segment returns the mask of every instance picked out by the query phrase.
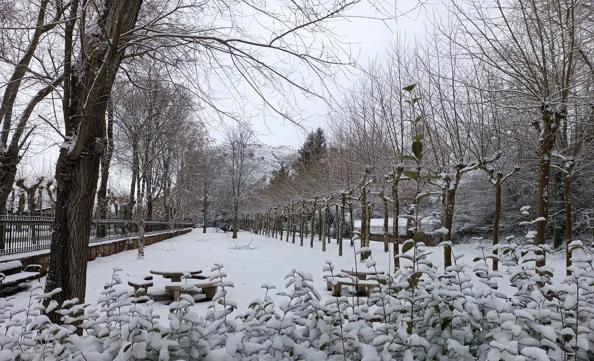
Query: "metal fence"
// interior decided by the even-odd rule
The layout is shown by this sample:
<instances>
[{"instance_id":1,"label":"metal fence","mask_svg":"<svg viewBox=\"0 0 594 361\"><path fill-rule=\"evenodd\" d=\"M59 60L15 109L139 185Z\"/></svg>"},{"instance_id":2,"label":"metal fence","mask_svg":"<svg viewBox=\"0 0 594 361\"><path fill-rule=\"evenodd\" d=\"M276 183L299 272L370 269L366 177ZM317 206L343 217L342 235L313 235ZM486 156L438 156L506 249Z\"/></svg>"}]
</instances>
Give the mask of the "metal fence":
<instances>
[{"instance_id":1,"label":"metal fence","mask_svg":"<svg viewBox=\"0 0 594 361\"><path fill-rule=\"evenodd\" d=\"M51 244L53 221L53 217L35 216L9 215L0 215L0 256L4 255L30 252L40 250L49 249ZM138 225L136 221L132 220L100 219L92 221L89 244L117 238L134 236L138 234ZM159 222L161 221L145 221L145 233L148 234L161 231L171 230L192 227L193 223Z\"/></svg>"}]
</instances>

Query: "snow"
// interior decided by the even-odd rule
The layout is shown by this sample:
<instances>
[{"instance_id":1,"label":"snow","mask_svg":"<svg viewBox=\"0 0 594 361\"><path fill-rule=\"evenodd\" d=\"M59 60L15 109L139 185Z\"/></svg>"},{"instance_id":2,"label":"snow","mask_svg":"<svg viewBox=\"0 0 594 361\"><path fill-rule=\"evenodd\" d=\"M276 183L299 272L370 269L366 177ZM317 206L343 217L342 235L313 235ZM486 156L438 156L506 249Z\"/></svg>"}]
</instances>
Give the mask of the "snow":
<instances>
[{"instance_id":1,"label":"snow","mask_svg":"<svg viewBox=\"0 0 594 361\"><path fill-rule=\"evenodd\" d=\"M327 247L327 252L321 252L321 244L316 237L313 249L309 248L309 238L303 247L298 246L299 237L296 237L296 244L240 231L238 239L231 239L231 233L216 232L212 228L204 235L201 229L195 229L191 232L145 247L145 258L138 259L136 250L127 251L88 262L86 301L94 303L99 299L106 283L111 280L114 268L122 269L123 287L127 287L127 279L138 279L139 275L149 275L151 269L202 269L206 274L216 263L223 264L229 280L234 282L235 287L227 289L229 299L236 301L240 311L245 311L254 299L263 299L267 291L262 285L273 285L281 291L285 286L285 277L291 269L303 270L311 273L315 289L322 297L322 301L332 298L326 287L323 268L327 261L332 261L335 270L355 268L355 251L350 246L350 240L344 240L344 256L338 257L338 247L334 239ZM474 258L483 255L478 243L453 245L453 253L459 264L470 264ZM383 253L383 242L371 242L370 248L378 271L392 272L392 253ZM552 254L547 256L547 265L558 271L553 272L553 282L559 285L564 279L564 254ZM429 252L428 260L439 268L443 267L443 247L426 247ZM509 278L503 265L499 270L504 276L499 282L499 291L511 296L512 289L509 284ZM154 308L162 321L166 320L169 312L167 302L155 302ZM29 295L27 291L23 291L16 295L15 305L23 306L27 304ZM200 314L206 313L209 302L202 302L192 306ZM154 274L154 288L161 287L170 281ZM270 290L268 294L278 305L285 299ZM237 248L233 245L250 243L251 248ZM358 270L366 270L365 264L357 263ZM40 282L46 282L44 277Z\"/></svg>"}]
</instances>

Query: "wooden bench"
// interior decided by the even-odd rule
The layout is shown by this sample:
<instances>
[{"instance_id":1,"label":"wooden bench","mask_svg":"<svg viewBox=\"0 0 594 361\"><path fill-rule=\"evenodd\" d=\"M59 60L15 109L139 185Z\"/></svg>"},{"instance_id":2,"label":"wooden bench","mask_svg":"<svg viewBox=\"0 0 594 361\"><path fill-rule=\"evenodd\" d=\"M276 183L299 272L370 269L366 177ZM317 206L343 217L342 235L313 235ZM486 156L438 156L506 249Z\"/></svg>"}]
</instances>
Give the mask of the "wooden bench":
<instances>
[{"instance_id":1,"label":"wooden bench","mask_svg":"<svg viewBox=\"0 0 594 361\"><path fill-rule=\"evenodd\" d=\"M134 297L145 297L147 294L148 288L153 286L153 276L147 275L133 277L128 280L128 285L134 288Z\"/></svg>"},{"instance_id":2,"label":"wooden bench","mask_svg":"<svg viewBox=\"0 0 594 361\"><path fill-rule=\"evenodd\" d=\"M205 299L209 301L213 299L216 294L218 286L218 282L216 282L205 280L185 280L180 282L171 282L165 286L165 290L170 293L175 301L178 301L183 290L184 291L190 291L193 289L202 289L205 295Z\"/></svg>"},{"instance_id":3,"label":"wooden bench","mask_svg":"<svg viewBox=\"0 0 594 361\"><path fill-rule=\"evenodd\" d=\"M23 268L21 261L17 260L5 262L0 262L0 294L3 295L17 290L21 284L37 279L42 278L42 266L35 264L29 265Z\"/></svg>"},{"instance_id":4,"label":"wooden bench","mask_svg":"<svg viewBox=\"0 0 594 361\"><path fill-rule=\"evenodd\" d=\"M349 278L329 277L327 280L331 286L332 296L338 297L341 296L342 287L346 286L349 287L354 287L357 294L360 295L369 296L374 288L379 288L380 284L374 280L354 280Z\"/></svg>"},{"instance_id":5,"label":"wooden bench","mask_svg":"<svg viewBox=\"0 0 594 361\"><path fill-rule=\"evenodd\" d=\"M351 280L354 278L353 277L347 274L340 272L342 273L338 273L333 276L329 274L323 276L326 282L326 287L327 291L331 291L332 289L332 280L334 279L339 280L343 279L347 280Z\"/></svg>"}]
</instances>

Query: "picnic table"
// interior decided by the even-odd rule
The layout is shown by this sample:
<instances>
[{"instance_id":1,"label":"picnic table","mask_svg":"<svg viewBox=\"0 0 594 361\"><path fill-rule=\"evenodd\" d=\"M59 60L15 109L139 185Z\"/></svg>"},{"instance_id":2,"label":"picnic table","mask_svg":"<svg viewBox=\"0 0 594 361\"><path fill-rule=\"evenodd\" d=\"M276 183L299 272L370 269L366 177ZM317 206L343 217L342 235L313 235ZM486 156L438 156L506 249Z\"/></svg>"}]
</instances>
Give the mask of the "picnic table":
<instances>
[{"instance_id":1,"label":"picnic table","mask_svg":"<svg viewBox=\"0 0 594 361\"><path fill-rule=\"evenodd\" d=\"M357 271L341 269L342 273L356 277L360 280L366 280L368 276L376 276L384 274L383 270L378 272L372 271Z\"/></svg>"},{"instance_id":2,"label":"picnic table","mask_svg":"<svg viewBox=\"0 0 594 361\"><path fill-rule=\"evenodd\" d=\"M173 282L181 282L181 279L184 274L189 274L193 276L197 275L203 272L199 269L178 269L170 270L172 269L162 270L153 270L155 269L149 271L152 274L159 275L165 278L169 279Z\"/></svg>"}]
</instances>

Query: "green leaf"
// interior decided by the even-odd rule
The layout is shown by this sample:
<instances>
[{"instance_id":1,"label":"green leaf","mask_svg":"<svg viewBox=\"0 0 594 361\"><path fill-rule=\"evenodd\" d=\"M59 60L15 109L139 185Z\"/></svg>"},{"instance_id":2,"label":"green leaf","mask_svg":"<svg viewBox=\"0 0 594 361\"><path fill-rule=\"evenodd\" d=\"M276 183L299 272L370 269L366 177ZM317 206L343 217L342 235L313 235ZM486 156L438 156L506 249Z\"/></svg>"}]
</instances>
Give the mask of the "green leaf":
<instances>
[{"instance_id":1,"label":"green leaf","mask_svg":"<svg viewBox=\"0 0 594 361\"><path fill-rule=\"evenodd\" d=\"M371 256L371 251L363 251L365 252L361 252L360 258L363 262L365 260Z\"/></svg>"},{"instance_id":2,"label":"green leaf","mask_svg":"<svg viewBox=\"0 0 594 361\"><path fill-rule=\"evenodd\" d=\"M452 322L452 318L451 317L447 317L443 319L441 323L441 327L442 331L446 329L451 323Z\"/></svg>"},{"instance_id":3,"label":"green leaf","mask_svg":"<svg viewBox=\"0 0 594 361\"><path fill-rule=\"evenodd\" d=\"M418 140L415 140L412 145L412 150L417 160L421 160L422 159L423 151L423 146L422 141Z\"/></svg>"},{"instance_id":4,"label":"green leaf","mask_svg":"<svg viewBox=\"0 0 594 361\"><path fill-rule=\"evenodd\" d=\"M411 104L413 104L413 105L417 103L417 102L421 100L421 98L417 97L411 99Z\"/></svg>"},{"instance_id":5,"label":"green leaf","mask_svg":"<svg viewBox=\"0 0 594 361\"><path fill-rule=\"evenodd\" d=\"M402 155L404 156L400 156L401 161L402 160L405 160L416 161L416 158L411 155Z\"/></svg>"},{"instance_id":6,"label":"green leaf","mask_svg":"<svg viewBox=\"0 0 594 361\"><path fill-rule=\"evenodd\" d=\"M411 92L416 86L417 85L413 83L408 85L403 88L404 91Z\"/></svg>"},{"instance_id":7,"label":"green leaf","mask_svg":"<svg viewBox=\"0 0 594 361\"><path fill-rule=\"evenodd\" d=\"M407 170L403 171L403 174L407 177L411 179L417 180L418 178L418 173L415 171L405 171Z\"/></svg>"},{"instance_id":8,"label":"green leaf","mask_svg":"<svg viewBox=\"0 0 594 361\"><path fill-rule=\"evenodd\" d=\"M413 240L416 242L420 242L425 240L426 238L426 236L424 232L422 231L417 231L413 236Z\"/></svg>"},{"instance_id":9,"label":"green leaf","mask_svg":"<svg viewBox=\"0 0 594 361\"><path fill-rule=\"evenodd\" d=\"M412 240L408 240L406 241L405 241L402 247L402 253L406 253L407 252L414 247L415 242Z\"/></svg>"}]
</instances>

